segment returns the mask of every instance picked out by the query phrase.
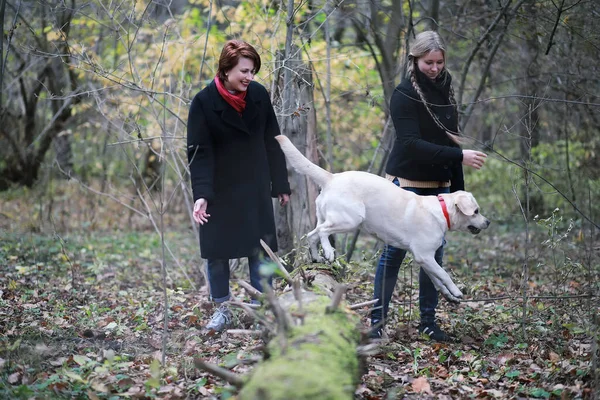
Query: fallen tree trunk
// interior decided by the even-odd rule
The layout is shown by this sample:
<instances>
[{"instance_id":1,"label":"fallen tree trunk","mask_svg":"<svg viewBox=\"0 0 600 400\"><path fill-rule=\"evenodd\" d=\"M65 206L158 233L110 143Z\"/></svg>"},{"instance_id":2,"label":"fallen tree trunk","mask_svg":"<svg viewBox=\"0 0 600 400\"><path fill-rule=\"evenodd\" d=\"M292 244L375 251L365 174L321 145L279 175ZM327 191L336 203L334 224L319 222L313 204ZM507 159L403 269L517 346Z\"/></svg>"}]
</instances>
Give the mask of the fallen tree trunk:
<instances>
[{"instance_id":1,"label":"fallen tree trunk","mask_svg":"<svg viewBox=\"0 0 600 400\"><path fill-rule=\"evenodd\" d=\"M352 399L361 374L359 347L366 336L360 332L360 317L341 301L346 289L345 285L338 284L329 266L320 264L314 264L302 269L295 270L296 276L292 279L288 274L286 278L294 289L276 297L270 288L266 289L265 295L275 317L276 329L270 326L271 338L266 347L264 360L256 366L248 376L231 376L231 371L224 371L218 375L241 389L237 398L241 400L318 399ZM216 374L214 369L205 368L200 361L196 366ZM276 256L271 256L283 269Z\"/></svg>"},{"instance_id":2,"label":"fallen tree trunk","mask_svg":"<svg viewBox=\"0 0 600 400\"><path fill-rule=\"evenodd\" d=\"M357 351L361 336L358 329L359 319L355 313L340 308L330 311L331 300L328 296L306 291L303 295L303 311L297 319L300 323L294 325L286 332L281 332L269 342L267 349L268 359L256 366L247 382L243 386L239 394L239 399L352 399L359 377L359 362ZM294 303L288 311L292 316L299 310Z\"/></svg>"}]
</instances>

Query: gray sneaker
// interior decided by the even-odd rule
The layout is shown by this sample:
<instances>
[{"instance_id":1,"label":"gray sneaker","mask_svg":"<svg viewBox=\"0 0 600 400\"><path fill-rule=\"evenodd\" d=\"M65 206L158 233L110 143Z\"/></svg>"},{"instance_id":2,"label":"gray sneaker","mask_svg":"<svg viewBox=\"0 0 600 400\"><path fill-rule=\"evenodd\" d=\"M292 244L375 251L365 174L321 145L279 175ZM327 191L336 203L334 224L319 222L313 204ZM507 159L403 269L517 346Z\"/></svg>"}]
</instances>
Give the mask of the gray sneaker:
<instances>
[{"instance_id":1,"label":"gray sneaker","mask_svg":"<svg viewBox=\"0 0 600 400\"><path fill-rule=\"evenodd\" d=\"M206 327L208 331L220 332L227 328L230 325L232 317L231 311L229 309L226 305L220 305L215 311Z\"/></svg>"}]
</instances>

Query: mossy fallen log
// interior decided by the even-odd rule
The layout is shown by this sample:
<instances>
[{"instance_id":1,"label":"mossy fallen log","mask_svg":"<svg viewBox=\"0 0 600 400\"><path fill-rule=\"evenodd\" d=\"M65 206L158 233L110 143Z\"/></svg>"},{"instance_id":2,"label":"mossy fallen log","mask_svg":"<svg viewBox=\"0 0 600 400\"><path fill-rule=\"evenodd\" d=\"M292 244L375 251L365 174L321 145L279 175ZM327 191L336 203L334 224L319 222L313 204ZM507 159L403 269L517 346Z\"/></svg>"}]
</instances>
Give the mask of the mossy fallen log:
<instances>
[{"instance_id":1,"label":"mossy fallen log","mask_svg":"<svg viewBox=\"0 0 600 400\"><path fill-rule=\"evenodd\" d=\"M352 399L359 377L359 358L357 351L361 338L359 327L360 321L357 315L343 306L331 311L332 299L324 294L303 291L302 312L303 317L286 332L280 332L267 345L268 359L257 365L243 386L239 394L239 400L314 399ZM291 304L287 311L291 316L299 312L297 304Z\"/></svg>"},{"instance_id":2,"label":"mossy fallen log","mask_svg":"<svg viewBox=\"0 0 600 400\"><path fill-rule=\"evenodd\" d=\"M314 264L298 270L295 277L285 277L294 289L276 297L270 287L266 292L266 297L275 317L276 324L268 328L272 336L265 347L265 358L246 376L233 375L230 371L223 370L219 374L213 365L210 370L201 362L197 362L197 366L222 377L240 389L238 396L239 400L275 400L352 399L361 374L361 356L358 351L366 337L361 331L360 317L341 301L345 291L345 285L338 284L330 266L319 264Z\"/></svg>"}]
</instances>

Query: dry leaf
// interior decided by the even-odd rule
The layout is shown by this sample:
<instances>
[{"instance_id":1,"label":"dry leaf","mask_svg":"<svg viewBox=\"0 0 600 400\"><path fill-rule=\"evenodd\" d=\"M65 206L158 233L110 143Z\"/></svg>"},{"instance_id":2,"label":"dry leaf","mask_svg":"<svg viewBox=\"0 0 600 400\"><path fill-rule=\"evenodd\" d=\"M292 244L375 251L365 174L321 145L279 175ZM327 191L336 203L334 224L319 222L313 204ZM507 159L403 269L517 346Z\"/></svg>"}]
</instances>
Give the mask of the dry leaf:
<instances>
[{"instance_id":1,"label":"dry leaf","mask_svg":"<svg viewBox=\"0 0 600 400\"><path fill-rule=\"evenodd\" d=\"M8 382L12 384L15 384L19 382L21 378L21 374L20 372L16 372L8 376Z\"/></svg>"},{"instance_id":2,"label":"dry leaf","mask_svg":"<svg viewBox=\"0 0 600 400\"><path fill-rule=\"evenodd\" d=\"M413 391L417 393L425 393L432 394L431 390L430 385L426 377L420 377L413 380L412 385Z\"/></svg>"}]
</instances>

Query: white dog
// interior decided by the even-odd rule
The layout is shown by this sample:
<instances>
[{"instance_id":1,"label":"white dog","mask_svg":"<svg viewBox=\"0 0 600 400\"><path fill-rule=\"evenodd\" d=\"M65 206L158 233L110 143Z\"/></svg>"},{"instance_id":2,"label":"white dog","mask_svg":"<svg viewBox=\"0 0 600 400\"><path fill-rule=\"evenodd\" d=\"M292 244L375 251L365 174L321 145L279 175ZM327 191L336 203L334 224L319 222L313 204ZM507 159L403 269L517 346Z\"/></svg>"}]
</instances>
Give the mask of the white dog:
<instances>
[{"instance_id":1,"label":"white dog","mask_svg":"<svg viewBox=\"0 0 600 400\"><path fill-rule=\"evenodd\" d=\"M323 261L318 252L317 243L320 238L325 258L330 261L334 260L335 252L328 239L329 235L355 230L360 226L366 231L375 236L387 244L411 251L415 260L429 276L435 286L448 300L456 302L463 296L449 275L435 260L434 256L437 249L442 244L444 235L447 230L467 231L476 234L490 225L489 220L479 213L479 207L472 194L462 191L437 196L420 196L400 188L383 177L361 171L350 171L333 174L319 167L304 157L286 136L280 135L276 137L290 165L299 173L307 176L323 189L316 200L318 226L307 235L312 257L317 261Z\"/></svg>"}]
</instances>

